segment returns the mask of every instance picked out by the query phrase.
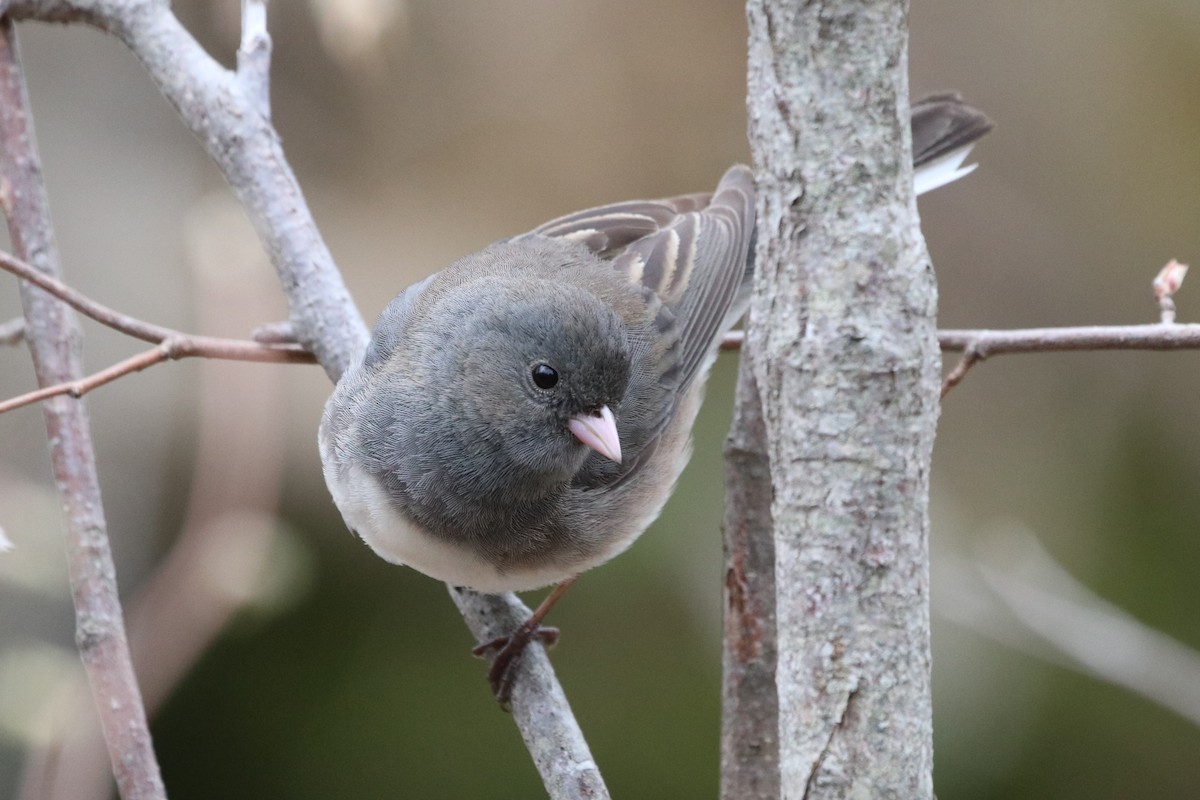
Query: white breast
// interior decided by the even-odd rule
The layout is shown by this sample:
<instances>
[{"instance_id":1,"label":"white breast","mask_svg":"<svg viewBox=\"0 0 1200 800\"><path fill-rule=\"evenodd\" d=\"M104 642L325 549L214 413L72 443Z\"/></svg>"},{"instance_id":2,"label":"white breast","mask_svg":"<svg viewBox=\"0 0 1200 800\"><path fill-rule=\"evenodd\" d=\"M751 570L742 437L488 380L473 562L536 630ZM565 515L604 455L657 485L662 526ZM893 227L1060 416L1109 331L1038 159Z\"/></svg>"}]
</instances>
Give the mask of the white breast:
<instances>
[{"instance_id":1,"label":"white breast","mask_svg":"<svg viewBox=\"0 0 1200 800\"><path fill-rule=\"evenodd\" d=\"M538 569L502 572L467 548L434 536L408 519L395 508L379 483L372 475L355 466L337 466L330 460L325 460L325 478L336 504L342 512L346 522L379 556L390 562L409 566L429 576L456 586L463 586L485 593L531 590L554 584L573 576L595 564L551 565ZM597 563L616 554L607 552Z\"/></svg>"}]
</instances>

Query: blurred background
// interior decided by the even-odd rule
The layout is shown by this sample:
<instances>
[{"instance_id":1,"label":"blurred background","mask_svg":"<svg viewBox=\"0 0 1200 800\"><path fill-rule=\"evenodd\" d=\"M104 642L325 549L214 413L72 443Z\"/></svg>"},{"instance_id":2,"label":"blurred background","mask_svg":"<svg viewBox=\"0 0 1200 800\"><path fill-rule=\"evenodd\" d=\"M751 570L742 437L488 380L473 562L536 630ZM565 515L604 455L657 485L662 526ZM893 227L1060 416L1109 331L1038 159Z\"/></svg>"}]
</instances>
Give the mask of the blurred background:
<instances>
[{"instance_id":1,"label":"blurred background","mask_svg":"<svg viewBox=\"0 0 1200 800\"><path fill-rule=\"evenodd\" d=\"M318 368L176 362L124 379L89 396L108 520L132 627L146 644L139 658L167 787L173 798L535 797L541 785L509 718L495 708L466 631L440 583L382 562L347 533L321 481L314 435L330 385ZM999 357L979 366L945 400L933 474L935 774L940 798L1185 798L1200 785L1195 656L1138 629L1148 625L1187 647L1200 647L1199 353L1088 353ZM371 320L398 290L461 255L559 214L604 202L709 189L729 163L745 160L745 19L740 3L687 0L542 1L313 0L272 4L274 119L318 222L364 314ZM913 94L956 88L999 123L976 151L977 173L921 201L924 230L941 282L941 326L1005 328L1156 321L1149 281L1167 259L1200 260L1200 4L1183 0L972 3L912 0L910 65ZM19 30L66 276L77 288L126 313L183 330L238 337L285 314L275 279L214 168L126 50L93 29L26 24ZM664 516L629 553L580 581L552 616L565 633L552 658L610 787L617 797L714 797L718 778L722 442L729 423L736 355L723 355L710 386L691 465ZM59 522L39 412L33 407L0 416L0 524L15 548L0 555L0 798L35 785L25 768L65 719L70 735L54 747L75 760L64 798L106 797L106 767L89 742L90 706L71 688L78 669ZM175 2L176 13L220 62L232 64L237 40L237 2ZM1107 615L1090 628L1047 611L1028 581L1096 607L1076 581L1130 616ZM1118 686L1045 644L1066 629L1081 635L1083 651L1111 658L1135 688ZM136 343L86 322L86 361L92 371L138 351ZM25 348L0 349L0 396L34 386ZM1179 321L1200 322L1200 286L1183 286ZM19 313L15 280L0 277L0 322Z\"/></svg>"}]
</instances>

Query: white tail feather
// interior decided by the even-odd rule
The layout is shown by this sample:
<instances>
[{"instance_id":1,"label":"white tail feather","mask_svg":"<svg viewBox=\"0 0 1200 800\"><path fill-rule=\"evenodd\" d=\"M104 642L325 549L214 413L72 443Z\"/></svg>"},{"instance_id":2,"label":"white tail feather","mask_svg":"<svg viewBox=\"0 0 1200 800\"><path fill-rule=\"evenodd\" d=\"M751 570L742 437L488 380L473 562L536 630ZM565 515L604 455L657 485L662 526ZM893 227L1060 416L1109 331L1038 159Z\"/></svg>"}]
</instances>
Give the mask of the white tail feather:
<instances>
[{"instance_id":1,"label":"white tail feather","mask_svg":"<svg viewBox=\"0 0 1200 800\"><path fill-rule=\"evenodd\" d=\"M977 164L961 166L974 145L967 145L944 155L918 168L914 174L914 189L917 196L926 192L931 191L956 180L970 173L976 168Z\"/></svg>"}]
</instances>

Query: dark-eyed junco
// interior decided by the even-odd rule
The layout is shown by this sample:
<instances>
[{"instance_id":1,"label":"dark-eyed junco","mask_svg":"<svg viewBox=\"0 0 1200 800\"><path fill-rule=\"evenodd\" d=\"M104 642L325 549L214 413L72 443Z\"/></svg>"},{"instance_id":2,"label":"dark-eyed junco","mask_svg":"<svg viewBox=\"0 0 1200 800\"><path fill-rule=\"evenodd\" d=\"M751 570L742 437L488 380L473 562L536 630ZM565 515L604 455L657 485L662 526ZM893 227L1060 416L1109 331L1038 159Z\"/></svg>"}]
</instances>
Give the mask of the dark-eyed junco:
<instances>
[{"instance_id":1,"label":"dark-eyed junco","mask_svg":"<svg viewBox=\"0 0 1200 800\"><path fill-rule=\"evenodd\" d=\"M528 590L565 582L624 551L658 515L690 454L690 432L722 335L742 317L748 298L755 213L754 178L747 166L729 168L712 194L620 203L571 214L464 258L401 292L381 315L361 364L345 372L326 408L318 439L327 484L348 525L380 556L449 583L489 593ZM971 171L960 166L971 144L991 127L986 118L948 94L913 105L918 190L936 187ZM549 606L545 603L493 667L493 688L498 688L506 661L529 639Z\"/></svg>"}]
</instances>

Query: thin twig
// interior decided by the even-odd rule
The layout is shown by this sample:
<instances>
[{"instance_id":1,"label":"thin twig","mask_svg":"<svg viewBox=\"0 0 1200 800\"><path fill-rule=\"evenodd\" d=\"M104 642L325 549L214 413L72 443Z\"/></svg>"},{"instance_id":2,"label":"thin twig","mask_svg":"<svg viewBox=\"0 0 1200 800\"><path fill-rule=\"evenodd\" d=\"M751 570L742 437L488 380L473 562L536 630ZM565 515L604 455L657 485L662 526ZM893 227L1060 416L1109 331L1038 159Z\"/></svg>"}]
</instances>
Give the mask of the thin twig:
<instances>
[{"instance_id":1,"label":"thin twig","mask_svg":"<svg viewBox=\"0 0 1200 800\"><path fill-rule=\"evenodd\" d=\"M972 366L991 356L1004 354L1048 352L1112 350L1159 350L1200 349L1200 324L1157 323L1144 325L1068 327L1014 330L944 330L937 333L942 351L960 351L964 354L961 361L948 375L943 383L942 396L959 383Z\"/></svg>"},{"instance_id":2,"label":"thin twig","mask_svg":"<svg viewBox=\"0 0 1200 800\"><path fill-rule=\"evenodd\" d=\"M24 341L25 331L25 321L23 317L17 317L6 322L0 325L0 346L14 346L19 344Z\"/></svg>"},{"instance_id":3,"label":"thin twig","mask_svg":"<svg viewBox=\"0 0 1200 800\"><path fill-rule=\"evenodd\" d=\"M54 476L64 510L70 581L76 616L76 638L104 735L114 776L122 800L165 800L165 792L152 745L142 700L132 666L101 498L89 422L84 406L76 401L49 402L43 406ZM6 16L0 20L0 173L4 178L3 201L13 248L49 274L60 271L24 78L12 21ZM38 381L43 386L77 379L82 374L79 325L75 317L58 301L24 283L20 291L28 327L27 337Z\"/></svg>"},{"instance_id":4,"label":"thin twig","mask_svg":"<svg viewBox=\"0 0 1200 800\"><path fill-rule=\"evenodd\" d=\"M937 335L942 352L977 352L977 359L1009 353L1053 352L1103 350L1171 350L1200 348L1200 324L1144 324L1146 325L1061 327L1005 330L940 330ZM725 335L720 348L727 350L739 350L744 340L743 331L732 331Z\"/></svg>"},{"instance_id":5,"label":"thin twig","mask_svg":"<svg viewBox=\"0 0 1200 800\"><path fill-rule=\"evenodd\" d=\"M0 414L56 396L65 395L75 398L81 397L91 390L130 373L142 370L171 357L164 344L120 362L106 369L78 380L64 382L41 388L0 402Z\"/></svg>"},{"instance_id":6,"label":"thin twig","mask_svg":"<svg viewBox=\"0 0 1200 800\"><path fill-rule=\"evenodd\" d=\"M160 345L82 379L64 382L0 402L0 414L54 396L65 394L76 397L118 378L167 360L198 357L226 360L277 363L315 363L313 355L294 344L265 344L259 342L191 335L142 321L114 310L95 301L61 281L47 276L13 255L0 251L0 267L50 293L95 320L122 333Z\"/></svg>"},{"instance_id":7,"label":"thin twig","mask_svg":"<svg viewBox=\"0 0 1200 800\"><path fill-rule=\"evenodd\" d=\"M963 355L955 366L945 377L940 390L939 399L944 399L950 390L959 384L965 377L968 371L982 358L973 347L968 346Z\"/></svg>"},{"instance_id":8,"label":"thin twig","mask_svg":"<svg viewBox=\"0 0 1200 800\"><path fill-rule=\"evenodd\" d=\"M290 312L300 344L315 354L318 362L334 381L363 354L369 333L316 226L299 185L282 150L281 138L242 87L236 75L210 57L176 18L167 2L130 2L124 0L10 0L8 18L87 24L116 36L137 56L155 83L216 163L248 214L287 292Z\"/></svg>"},{"instance_id":9,"label":"thin twig","mask_svg":"<svg viewBox=\"0 0 1200 800\"><path fill-rule=\"evenodd\" d=\"M180 336L167 339L154 348L135 355L97 372L79 379L44 387L0 402L0 414L8 412L55 396L66 395L76 398L117 379L165 361L196 357L224 360L276 363L313 363L312 355L300 349L281 346L266 346L251 342L203 337Z\"/></svg>"},{"instance_id":10,"label":"thin twig","mask_svg":"<svg viewBox=\"0 0 1200 800\"><path fill-rule=\"evenodd\" d=\"M1167 324L1158 323L1142 325L1069 327L1007 330L942 330L937 334L943 351L976 351L981 359L1001 354L1016 353L1109 350L1168 350L1200 348L1200 324Z\"/></svg>"},{"instance_id":11,"label":"thin twig","mask_svg":"<svg viewBox=\"0 0 1200 800\"><path fill-rule=\"evenodd\" d=\"M144 341L156 344L180 333L124 315L91 299L52 276L45 274L25 261L9 253L0 251L0 268L32 284L65 302L79 312L113 329Z\"/></svg>"},{"instance_id":12,"label":"thin twig","mask_svg":"<svg viewBox=\"0 0 1200 800\"><path fill-rule=\"evenodd\" d=\"M242 38L237 54L237 77L248 97L265 120L269 121L271 116L269 86L269 77L272 43L267 27L267 0L242 0Z\"/></svg>"},{"instance_id":13,"label":"thin twig","mask_svg":"<svg viewBox=\"0 0 1200 800\"><path fill-rule=\"evenodd\" d=\"M0 414L58 395L67 395L78 398L95 389L119 378L168 360L198 357L227 360L277 363L314 363L311 354L297 348L259 345L253 342L181 335L167 339L154 348L135 355L102 370L77 380L52 385L0 402Z\"/></svg>"},{"instance_id":14,"label":"thin twig","mask_svg":"<svg viewBox=\"0 0 1200 800\"><path fill-rule=\"evenodd\" d=\"M8 253L0 251L0 268L26 280L65 302L88 317L117 331L154 344L160 344L172 339L175 343L171 358L194 357L208 357L228 360L299 363L316 363L313 355L296 344L272 344L261 342L193 335L141 320L114 310L92 299L65 283L42 273L24 261Z\"/></svg>"},{"instance_id":15,"label":"thin twig","mask_svg":"<svg viewBox=\"0 0 1200 800\"><path fill-rule=\"evenodd\" d=\"M550 798L604 800L609 794L597 765L592 757L582 731L571 710L565 693L556 678L542 644L536 641L530 644L513 666L517 673L511 696L511 713ZM487 642L509 634L529 618L531 611L513 594L483 595L458 587L449 586L450 595L462 614L477 642ZM490 664L496 655L493 650L485 656Z\"/></svg>"},{"instance_id":16,"label":"thin twig","mask_svg":"<svg viewBox=\"0 0 1200 800\"><path fill-rule=\"evenodd\" d=\"M255 341L262 344L287 344L297 342L293 324L288 321L265 322L252 331L251 338Z\"/></svg>"},{"instance_id":17,"label":"thin twig","mask_svg":"<svg viewBox=\"0 0 1200 800\"><path fill-rule=\"evenodd\" d=\"M1001 330L943 330L938 332L939 344L943 352L963 352L962 358L945 378L941 393L942 397L961 380L974 365L988 357L1004 354L1110 350L1152 350L1159 351L1200 349L1200 324L1158 323L1154 324L1119 326L1094 326ZM744 335L740 330L726 333L721 345L722 350L739 350L744 340Z\"/></svg>"}]
</instances>

